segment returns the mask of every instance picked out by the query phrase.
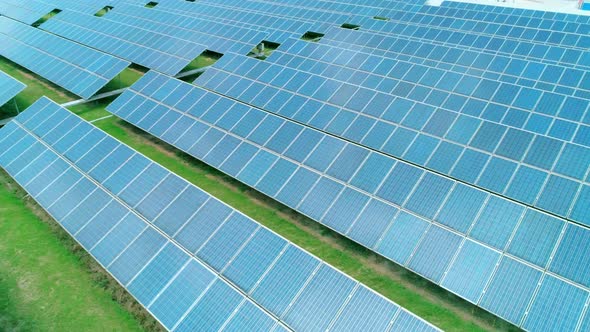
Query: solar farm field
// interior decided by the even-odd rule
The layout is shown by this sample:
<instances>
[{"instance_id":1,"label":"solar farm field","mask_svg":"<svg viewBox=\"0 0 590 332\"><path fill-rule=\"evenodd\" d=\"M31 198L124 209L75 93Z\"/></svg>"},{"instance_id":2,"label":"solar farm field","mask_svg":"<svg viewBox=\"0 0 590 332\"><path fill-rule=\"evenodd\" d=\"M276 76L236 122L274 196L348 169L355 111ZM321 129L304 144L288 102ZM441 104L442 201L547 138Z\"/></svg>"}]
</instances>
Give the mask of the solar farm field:
<instances>
[{"instance_id":1,"label":"solar farm field","mask_svg":"<svg viewBox=\"0 0 590 332\"><path fill-rule=\"evenodd\" d=\"M0 0L0 239L0 330L320 332L325 331L544 331L590 331L590 32L590 14L571 8L558 12L538 4L357 0L166 0L148 1Z\"/></svg>"}]
</instances>

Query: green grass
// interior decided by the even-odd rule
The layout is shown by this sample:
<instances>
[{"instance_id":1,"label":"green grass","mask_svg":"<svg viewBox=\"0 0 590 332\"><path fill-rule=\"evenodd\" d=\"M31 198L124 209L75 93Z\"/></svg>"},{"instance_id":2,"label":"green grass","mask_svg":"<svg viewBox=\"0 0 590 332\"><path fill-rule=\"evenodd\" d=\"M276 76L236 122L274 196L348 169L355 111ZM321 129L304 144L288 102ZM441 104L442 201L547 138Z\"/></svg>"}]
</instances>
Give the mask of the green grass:
<instances>
[{"instance_id":1,"label":"green grass","mask_svg":"<svg viewBox=\"0 0 590 332\"><path fill-rule=\"evenodd\" d=\"M378 20L385 21L389 21L389 18L385 17L378 16L374 16L373 19Z\"/></svg>"},{"instance_id":2,"label":"green grass","mask_svg":"<svg viewBox=\"0 0 590 332\"><path fill-rule=\"evenodd\" d=\"M105 131L172 171L302 247L373 289L444 330L453 331L481 331L492 330L517 331L517 328L399 266L381 257L328 229L238 182L220 172L168 145L115 117L111 117L94 123L98 127ZM72 111L84 117L94 113L82 107L73 107Z\"/></svg>"},{"instance_id":3,"label":"green grass","mask_svg":"<svg viewBox=\"0 0 590 332\"><path fill-rule=\"evenodd\" d=\"M46 96L60 104L79 99L79 97L48 81L3 57L0 57L0 69L28 86L15 97L16 105L14 101L9 102L0 108L0 119L11 117L17 115L19 111L21 112L36 101L42 96ZM100 90L96 93L98 94L116 90L130 86L142 77L147 70L141 67L132 65L124 70Z\"/></svg>"},{"instance_id":4,"label":"green grass","mask_svg":"<svg viewBox=\"0 0 590 332\"><path fill-rule=\"evenodd\" d=\"M301 39L305 41L315 42L322 38L324 35L325 34L309 31L306 32L306 33L301 36Z\"/></svg>"},{"instance_id":5,"label":"green grass","mask_svg":"<svg viewBox=\"0 0 590 332\"><path fill-rule=\"evenodd\" d=\"M0 232L2 240L0 244L0 331L143 331L142 326L125 308L112 299L116 296L105 287L110 281L97 282L98 271L90 271L86 264L89 259L84 257L83 251L78 247L77 251L68 250L68 246L73 246L73 241L56 225L41 221L42 211L31 200L24 197L24 193L7 174L0 170ZM102 270L95 266L94 270Z\"/></svg>"},{"instance_id":6,"label":"green grass","mask_svg":"<svg viewBox=\"0 0 590 332\"><path fill-rule=\"evenodd\" d=\"M111 6L106 6L104 7L94 14L94 16L101 17L105 15L111 10L114 8Z\"/></svg>"},{"instance_id":7,"label":"green grass","mask_svg":"<svg viewBox=\"0 0 590 332\"><path fill-rule=\"evenodd\" d=\"M117 96L111 97L78 105L70 107L76 111L74 112L83 118L88 121L92 121L103 117L112 115L104 108L104 105L109 103L114 100Z\"/></svg>"},{"instance_id":8,"label":"green grass","mask_svg":"<svg viewBox=\"0 0 590 332\"><path fill-rule=\"evenodd\" d=\"M79 97L67 92L56 85L40 77L35 74L3 57L0 57L0 69L21 82L27 85L27 88L16 96L16 103L19 110L22 111L32 104L41 97L45 95L58 103L63 103L74 100L79 99ZM18 112L12 100L8 103L0 108L0 119L15 116Z\"/></svg>"},{"instance_id":9,"label":"green grass","mask_svg":"<svg viewBox=\"0 0 590 332\"><path fill-rule=\"evenodd\" d=\"M134 67L128 67L120 73L96 93L99 94L107 92L116 90L130 86L142 77L144 73L143 71Z\"/></svg>"},{"instance_id":10,"label":"green grass","mask_svg":"<svg viewBox=\"0 0 590 332\"><path fill-rule=\"evenodd\" d=\"M56 15L62 11L59 9L55 9L45 15L43 17L32 24L33 27L38 27Z\"/></svg>"},{"instance_id":11,"label":"green grass","mask_svg":"<svg viewBox=\"0 0 590 332\"><path fill-rule=\"evenodd\" d=\"M222 54L207 50L206 50L192 61L184 68L183 68L182 72L186 72L194 70L199 69L212 65L224 55Z\"/></svg>"},{"instance_id":12,"label":"green grass","mask_svg":"<svg viewBox=\"0 0 590 332\"><path fill-rule=\"evenodd\" d=\"M253 48L249 53L248 56L255 56L257 59L264 60L270 56L280 45L280 44L272 42L266 41L262 41L263 45L264 43L264 48L262 53L260 54L259 49L258 51L258 46Z\"/></svg>"}]
</instances>

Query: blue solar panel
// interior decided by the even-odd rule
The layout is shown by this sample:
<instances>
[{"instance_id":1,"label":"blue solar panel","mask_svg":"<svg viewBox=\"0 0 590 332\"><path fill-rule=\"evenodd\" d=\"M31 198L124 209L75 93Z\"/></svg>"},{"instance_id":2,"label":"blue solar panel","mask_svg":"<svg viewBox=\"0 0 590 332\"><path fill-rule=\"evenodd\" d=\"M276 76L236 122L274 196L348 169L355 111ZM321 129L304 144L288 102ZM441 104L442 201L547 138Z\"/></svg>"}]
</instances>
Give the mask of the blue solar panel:
<instances>
[{"instance_id":1,"label":"blue solar panel","mask_svg":"<svg viewBox=\"0 0 590 332\"><path fill-rule=\"evenodd\" d=\"M25 89L26 85L13 78L4 72L0 71L0 86L2 86L2 91L0 91L0 106L4 105L13 98L20 92Z\"/></svg>"},{"instance_id":2,"label":"blue solar panel","mask_svg":"<svg viewBox=\"0 0 590 332\"><path fill-rule=\"evenodd\" d=\"M31 27L4 17L0 17L0 38L5 46L0 51L1 55L58 85L84 98L88 99L126 68L130 63L109 55Z\"/></svg>"},{"instance_id":3,"label":"blue solar panel","mask_svg":"<svg viewBox=\"0 0 590 332\"><path fill-rule=\"evenodd\" d=\"M381 118L374 118L368 111L358 112L345 106L323 126L319 126L311 119L306 124L367 146L363 138L373 131L381 131L381 127L367 126L361 135L352 136L351 129L359 130L358 119L365 119L395 128L383 146L369 146L386 153L438 171L488 190L502 194L561 216L568 216L569 206L582 182L555 176L545 185L548 172L554 169L566 173L563 167L555 167L556 162L563 165L560 155L564 145L569 151L575 147L582 151L587 151L588 147L578 146L579 139L574 138L564 142L557 137L543 136L547 131L530 132L535 128L519 128L489 120L485 115L476 115L468 113L493 106L491 99L487 104L480 98L465 96L458 92L450 91L452 96L463 98L464 108L455 111L436 109L439 105L434 100L425 105L421 99L405 92L382 90L378 92L370 91L365 81L359 91L364 90L376 97L389 92L397 98L388 107L396 117L388 116L387 110ZM268 87L285 94L278 94L273 99L298 98L305 100L297 105L272 104L272 99L264 108L269 111L295 119L298 108L302 110L306 101L314 101L332 105L336 95L352 96L354 92L343 91L343 87L356 90L355 86L337 81L343 71L348 78L359 71L334 64L324 67L322 75L330 68L334 68L335 78L321 77L320 83L313 81L308 77L290 87L291 82L298 78L288 68L229 54L214 66L224 71L211 70L194 82L253 105L252 98L242 97L243 86L236 84L228 91L216 88L213 78L227 79L233 77L250 86L257 85L260 74L277 67L282 70L275 79L285 78L282 84L269 83ZM330 89L332 97L320 98L316 95L310 97L296 92L304 86L316 86L321 84L331 87L336 84L340 89ZM297 52L318 54L313 60L327 59L324 51L332 48L320 48L310 43ZM435 160L450 149L444 140L450 140L455 148L455 158L449 159L447 166ZM555 187L568 188L569 199L557 201ZM283 52L282 57L271 60L289 59L293 60L298 57ZM411 78L395 82L399 88L406 81L410 89ZM452 116L447 122L436 116L444 111L446 116ZM443 124L444 128L437 133L432 129ZM398 196L405 198L407 193L395 191ZM491 81L481 80L480 89ZM508 159L494 157L496 151ZM341 180L348 181L343 177L327 171ZM412 82L414 91L422 87ZM578 122L575 126L585 128L585 124ZM244 67L233 65L245 61ZM346 167L357 168L354 164L348 163ZM531 121L536 113L521 110L530 113ZM226 68L236 68L231 72L225 72ZM325 160L330 161L334 158L326 155ZM582 158L578 162L585 163L587 158ZM533 169L528 166L534 166L545 170ZM580 169L585 169L588 165L582 164ZM349 130L340 129L340 122L343 126ZM360 161L364 158L360 156L354 160ZM300 68L308 72L308 66ZM565 188L559 193L565 196ZM273 132L268 127L264 132ZM550 94L538 94L543 104L541 96Z\"/></svg>"},{"instance_id":4,"label":"blue solar panel","mask_svg":"<svg viewBox=\"0 0 590 332\"><path fill-rule=\"evenodd\" d=\"M341 308L347 307L349 325L361 320L369 326L388 326L398 320L391 312L404 310L258 224L114 139L46 98L42 98L2 129L0 139L0 165L10 174L88 251L145 307L169 330L218 330L222 325L231 330L259 330L286 329L278 320L293 328L324 329L341 316ZM120 166L108 177L93 177L92 170L109 160ZM380 303L380 315L368 316L363 307L367 303ZM58 137L47 141L64 120L72 125ZM437 330L415 316L409 315L409 323ZM364 294L357 307L346 300L358 293ZM334 288L333 297L327 304L324 293L317 290ZM117 151L127 151L132 157L121 158ZM198 242L189 234L205 234ZM88 158L99 162L87 165L83 162ZM309 320L309 312L314 312L314 320ZM177 223L172 228L165 227L169 223ZM26 153L33 148L35 153Z\"/></svg>"},{"instance_id":5,"label":"blue solar panel","mask_svg":"<svg viewBox=\"0 0 590 332\"><path fill-rule=\"evenodd\" d=\"M181 99L197 101L185 111L162 102L166 109L187 121L177 128L175 124L170 125L166 132L182 131L174 139L162 138L177 147L182 140L192 141L195 145L185 151L235 176L244 182L364 245L438 283L465 298L520 326L525 307L532 301L537 281L543 272L527 274L523 261L538 267L529 270L546 269L549 252L560 247L559 234L564 225L564 221L465 184L445 178L407 163L347 142L258 109L249 107L198 87L191 87ZM184 83L152 72L147 75L107 109L129 121L137 112L147 117L150 112L133 103L134 99L149 100L151 95L166 95L162 91L172 86L178 90ZM521 292L514 293L509 301L519 305L518 309L505 308L506 295L490 298L488 287L494 287L499 295L511 290L502 290L504 278L515 278L526 285ZM363 169L371 170L377 162L385 168L380 174L378 183L365 189L356 178ZM304 132L314 132L314 140L298 160L291 159L287 154ZM235 110L239 110L240 118L225 128L219 126ZM215 133L216 143L195 150L211 133ZM220 164L213 156L223 152L228 157ZM279 144L283 138L292 142L286 147ZM505 268L512 272L505 277L499 272ZM193 133L185 127L200 128ZM513 261L514 255L522 261ZM370 197L375 194L381 199Z\"/></svg>"},{"instance_id":6,"label":"blue solar panel","mask_svg":"<svg viewBox=\"0 0 590 332\"><path fill-rule=\"evenodd\" d=\"M198 18L183 15L179 13L171 13L157 8L149 9L144 7L125 4L120 4L110 11L104 17L114 21L136 27L204 45L210 50L221 53L234 52L241 54L246 54L267 37L266 31L261 31L218 22L218 20Z\"/></svg>"},{"instance_id":7,"label":"blue solar panel","mask_svg":"<svg viewBox=\"0 0 590 332\"><path fill-rule=\"evenodd\" d=\"M496 22L485 17L480 17L474 18L465 16L466 10L450 10L443 8L425 6L420 12L412 13L410 16L407 12L391 10L388 14L392 22L398 21L403 22L411 22L418 26L422 25L430 27L439 27L451 30L463 31L467 31L483 35L488 35L494 38L501 38L521 40L544 44L552 44L567 47L565 48L574 47L583 49L587 47L590 41L588 37L584 36L585 30L577 31L573 32L569 29L565 30L562 26L557 29L552 29L546 26L540 27L543 22L525 20L513 22ZM374 25L384 29L387 24ZM370 30L372 26L368 24L362 25Z\"/></svg>"},{"instance_id":8,"label":"blue solar panel","mask_svg":"<svg viewBox=\"0 0 590 332\"><path fill-rule=\"evenodd\" d=\"M105 17L97 17L80 13L66 11L56 15L50 20L44 23L41 28L47 31L130 61L174 76L179 72L206 49L204 45L195 43L110 20Z\"/></svg>"},{"instance_id":9,"label":"blue solar panel","mask_svg":"<svg viewBox=\"0 0 590 332\"><path fill-rule=\"evenodd\" d=\"M575 330L580 316L585 309L588 296L588 292L553 276L545 276L532 304L523 326L525 329L533 331L571 331ZM559 311L554 309L559 307Z\"/></svg>"},{"instance_id":10,"label":"blue solar panel","mask_svg":"<svg viewBox=\"0 0 590 332\"><path fill-rule=\"evenodd\" d=\"M56 8L51 5L39 2L26 2L11 0L2 0L0 3L0 14L2 15L24 23L29 25L34 23Z\"/></svg>"}]
</instances>

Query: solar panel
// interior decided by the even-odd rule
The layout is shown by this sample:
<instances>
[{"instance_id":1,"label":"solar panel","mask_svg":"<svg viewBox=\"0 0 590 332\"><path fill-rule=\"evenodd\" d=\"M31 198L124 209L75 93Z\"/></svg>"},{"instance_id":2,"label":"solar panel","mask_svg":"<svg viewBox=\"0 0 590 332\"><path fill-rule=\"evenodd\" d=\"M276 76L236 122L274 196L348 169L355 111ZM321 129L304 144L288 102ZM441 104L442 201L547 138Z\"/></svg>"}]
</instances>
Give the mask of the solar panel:
<instances>
[{"instance_id":1,"label":"solar panel","mask_svg":"<svg viewBox=\"0 0 590 332\"><path fill-rule=\"evenodd\" d=\"M238 7L228 7L222 6L218 3L214 4L210 4L202 2L197 6L188 2L169 1L165 1L160 4L161 8L165 8L167 12L187 14L197 17L202 17L207 19L219 21L229 24L257 29L263 29L267 34L266 40L280 43L290 37L298 37L309 31L315 31L320 28L315 24L304 17L296 19L274 16L270 14L247 11Z\"/></svg>"},{"instance_id":2,"label":"solar panel","mask_svg":"<svg viewBox=\"0 0 590 332\"><path fill-rule=\"evenodd\" d=\"M37 2L42 2L53 6L61 10L76 11L81 12L87 14L95 14L105 6L106 1L92 2L82 2L74 0L38 0Z\"/></svg>"},{"instance_id":3,"label":"solar panel","mask_svg":"<svg viewBox=\"0 0 590 332\"><path fill-rule=\"evenodd\" d=\"M156 73L151 71L110 105L108 110L129 122L269 196L425 277L470 301L519 326L530 324L565 326L580 310L579 294L588 294L588 284L571 279L582 267L576 263L587 258L580 253L571 258L571 272L561 275L551 256L553 252L571 251L560 234L578 226L572 223L420 168L399 159L389 157L366 148L241 103L234 100ZM545 295L537 297L538 282L554 278L573 291L564 293L575 303L566 310L558 312L542 305ZM525 313L530 304L543 313L528 318ZM586 197L574 204L574 210L586 209ZM327 107L321 107L317 114L327 113Z\"/></svg>"},{"instance_id":4,"label":"solar panel","mask_svg":"<svg viewBox=\"0 0 590 332\"><path fill-rule=\"evenodd\" d=\"M66 12L55 15L51 20L44 23L41 28L47 31L130 61L134 63L172 75L176 75L194 59L206 50L206 46L128 25L110 20L106 17L98 17L75 12Z\"/></svg>"},{"instance_id":5,"label":"solar panel","mask_svg":"<svg viewBox=\"0 0 590 332\"><path fill-rule=\"evenodd\" d=\"M4 16L9 17L29 25L37 21L50 12L55 8L49 5L43 3L31 2L26 2L11 0L2 0L0 3L0 14Z\"/></svg>"},{"instance_id":6,"label":"solar panel","mask_svg":"<svg viewBox=\"0 0 590 332\"><path fill-rule=\"evenodd\" d=\"M460 27L464 30L441 29L436 26L437 18L429 21L422 18L424 14L418 13L414 20L415 10L406 6L402 3L390 2L394 4L400 4L400 10L393 10L364 6L356 6L352 4L337 4L330 2L292 2L288 4L257 2L232 1L223 3L226 9L252 11L252 14L262 14L277 18L302 19L318 23L310 30L324 33L329 27L346 23L360 24L363 29L377 31L391 35L400 35L420 40L429 41L446 45L458 45L465 48L493 53L501 52L509 56L540 60L550 63L559 63L570 66L575 65L584 69L588 68L586 53L583 48L586 42L587 37L581 35L576 37L564 37L563 41L555 42L548 44L543 41L530 42L526 36L519 40L505 40L503 35L494 35L474 32L467 23ZM206 12L193 4L169 1L164 1L161 6L195 13ZM272 35L282 41L287 37L293 37L295 24L288 29L284 24L282 29L291 30ZM569 45L580 44L581 50L571 49ZM386 17L391 21L374 19L378 15ZM538 40L545 33L535 33ZM483 22L479 25L486 25L482 29L492 29ZM416 26L418 17L423 26ZM249 17L248 12L243 12L242 17ZM555 37L550 40L554 41L558 34L554 33ZM414 8L418 10L424 6L418 6ZM257 24L253 20L247 22ZM216 7L220 5L211 3ZM458 19L448 20L454 22ZM576 39L575 43L572 38Z\"/></svg>"},{"instance_id":7,"label":"solar panel","mask_svg":"<svg viewBox=\"0 0 590 332\"><path fill-rule=\"evenodd\" d=\"M508 39L503 36L497 36L477 33L470 30L459 30L421 24L415 22L400 20L383 21L366 19L362 24L363 28L388 35L396 35L413 38L415 40L433 42L442 45L458 46L474 50L480 50L491 53L498 53L518 58L529 59L551 63L556 63L571 67L586 69L590 68L590 59L587 50L572 48L562 42L559 46L552 44L530 42L525 39Z\"/></svg>"},{"instance_id":8,"label":"solar panel","mask_svg":"<svg viewBox=\"0 0 590 332\"><path fill-rule=\"evenodd\" d=\"M17 80L0 70L0 86L3 88L0 92L0 106L4 105L13 98L19 93L26 88L26 85Z\"/></svg>"},{"instance_id":9,"label":"solar panel","mask_svg":"<svg viewBox=\"0 0 590 332\"><path fill-rule=\"evenodd\" d=\"M537 10L522 8L508 7L469 3L450 1L443 1L440 7L453 8L461 8L482 11L495 14L506 15L514 15L522 17L538 18L549 19L568 22L589 23L590 21L590 17L585 15L572 14Z\"/></svg>"},{"instance_id":10,"label":"solar panel","mask_svg":"<svg viewBox=\"0 0 590 332\"><path fill-rule=\"evenodd\" d=\"M1 55L41 76L71 92L84 98L88 99L126 68L130 63L115 57L81 45L4 17L0 17L0 38L4 46L0 51Z\"/></svg>"},{"instance_id":11,"label":"solar panel","mask_svg":"<svg viewBox=\"0 0 590 332\"><path fill-rule=\"evenodd\" d=\"M247 54L257 45L262 41L266 39L267 34L266 32L218 22L215 20L197 18L176 13L171 13L155 8L149 9L145 7L121 4L105 15L105 18L155 32L185 40L201 44L206 45L209 50L215 51L220 53L233 52L240 54Z\"/></svg>"},{"instance_id":12,"label":"solar panel","mask_svg":"<svg viewBox=\"0 0 590 332\"><path fill-rule=\"evenodd\" d=\"M456 10L454 14L443 8L424 6L421 11L412 13L401 11L390 11L389 17L392 21L409 22L419 25L434 27L446 28L451 30L466 31L482 35L487 35L497 38L502 38L528 41L536 43L547 44L561 46L568 48L575 48L586 49L590 42L590 39L584 34L584 30L571 32L562 28L554 29L550 27L537 25L535 21L519 24L519 21L506 23L487 20L483 17L471 18L464 18L464 10ZM368 18L365 22L369 23Z\"/></svg>"},{"instance_id":13,"label":"solar panel","mask_svg":"<svg viewBox=\"0 0 590 332\"><path fill-rule=\"evenodd\" d=\"M376 77L367 78L369 74L345 69L338 65L340 59L347 58L354 63L356 58L349 53L318 48L313 44L303 42L307 47L301 50L301 54L317 54L308 60L283 53L279 59L281 63L298 64L302 71L274 65L271 60L262 62L242 56L227 55L205 74L194 81L199 85L327 132L455 178L565 217L570 217L569 208L578 190L585 181L586 171L590 163L590 148L576 136L564 137L564 131L553 131L561 122L557 120L550 131L553 137L544 136L547 132L536 132L530 129L530 121L523 127L513 127L489 121L486 113L495 107L482 101L498 99L482 96L476 99L463 92L465 87L452 88L440 98L423 101L425 96L432 96L437 92L427 87L433 84L412 85L414 81L426 81L427 66L415 66L398 69L403 62L387 62L385 68L392 68L392 86L404 87L405 91L373 90L374 83L384 79ZM437 106L454 97L463 98L463 108L442 110ZM474 79L470 87L474 92L491 90L484 84L493 81L478 81ZM443 88L447 83L442 72L430 72ZM374 56L362 64L372 68L382 60ZM328 78L305 73L313 70L317 68L317 72L334 73ZM528 101L532 89L528 89L516 96L525 96ZM535 119L534 113L521 108L520 112L526 113L529 118ZM497 84L498 92L495 96L507 95ZM572 121L573 128L589 128ZM542 104L547 102L540 92L538 97ZM383 139L373 142L368 139L378 136ZM574 158L578 167L568 167ZM531 171L538 186L532 186ZM557 195L566 199L555 204ZM314 67L323 59L329 63ZM449 167L446 158L450 158L454 166ZM405 81L395 79L405 74ZM575 158L570 153L574 150L578 152ZM553 171L562 176L549 175Z\"/></svg>"},{"instance_id":14,"label":"solar panel","mask_svg":"<svg viewBox=\"0 0 590 332\"><path fill-rule=\"evenodd\" d=\"M73 10L89 14L94 14L99 10L104 7L104 4L98 3L81 2L72 0L32 0L28 1L8 0L1 0L0 4L2 4L2 8L0 8L0 13L5 16L15 19L29 25L34 23L41 19L55 9L64 10Z\"/></svg>"},{"instance_id":15,"label":"solar panel","mask_svg":"<svg viewBox=\"0 0 590 332\"><path fill-rule=\"evenodd\" d=\"M434 327L377 294L247 217L109 136L46 98L42 98L0 131L0 165L167 329L178 331L213 330L250 331L294 330L317 331L338 325L338 330L357 330L386 331L392 325L418 328L427 331L438 331Z\"/></svg>"},{"instance_id":16,"label":"solar panel","mask_svg":"<svg viewBox=\"0 0 590 332\"><path fill-rule=\"evenodd\" d=\"M463 49L459 47L450 47L438 45L431 43L390 36L376 36L369 32L340 29L333 29L328 31L325 36L321 39L320 44L349 48L351 44L356 45L360 48L359 52L381 56L390 59L397 59L425 65L443 70L472 75L508 83L513 83L542 90L575 96L588 99L588 76L587 71L558 65L548 64L540 62L513 58L501 55ZM287 51L288 47L283 47L282 51ZM292 48L295 43L290 43Z\"/></svg>"},{"instance_id":17,"label":"solar panel","mask_svg":"<svg viewBox=\"0 0 590 332\"><path fill-rule=\"evenodd\" d=\"M205 1L201 2L197 5L190 3L186 3L175 1L163 1L161 4L162 8L178 12L185 12L200 15L206 15L213 18L221 17L228 18L235 22L250 24L266 29L271 30L279 29L280 31L272 34L268 37L271 41L280 42L293 34L300 36L307 31L312 31L321 32L335 24L342 24L350 21L351 15L322 10L301 8L301 6L295 10L291 7L286 7L278 3L258 2L254 1L232 2L227 1L222 4L214 1Z\"/></svg>"}]
</instances>

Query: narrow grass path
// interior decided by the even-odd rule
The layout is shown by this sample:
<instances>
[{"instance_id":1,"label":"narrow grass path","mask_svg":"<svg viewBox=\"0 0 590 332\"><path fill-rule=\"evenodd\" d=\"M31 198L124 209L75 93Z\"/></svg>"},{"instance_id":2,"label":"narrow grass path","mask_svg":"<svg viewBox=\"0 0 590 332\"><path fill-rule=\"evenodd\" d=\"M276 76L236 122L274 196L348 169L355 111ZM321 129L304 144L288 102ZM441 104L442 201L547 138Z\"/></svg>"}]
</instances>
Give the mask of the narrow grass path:
<instances>
[{"instance_id":1,"label":"narrow grass path","mask_svg":"<svg viewBox=\"0 0 590 332\"><path fill-rule=\"evenodd\" d=\"M23 197L23 192L7 174L0 170L0 331L142 331L140 324L126 309L113 300L112 294L99 284L82 259L66 246L49 223L41 221L38 215L43 214L40 208Z\"/></svg>"},{"instance_id":2,"label":"narrow grass path","mask_svg":"<svg viewBox=\"0 0 590 332\"><path fill-rule=\"evenodd\" d=\"M330 230L261 194L186 154L115 117L94 121L95 125L155 161L216 197L249 216L373 289L444 330L449 331L519 331L516 327L467 302L401 267L396 265ZM102 111L76 106L70 109L75 113L92 118Z\"/></svg>"}]
</instances>

